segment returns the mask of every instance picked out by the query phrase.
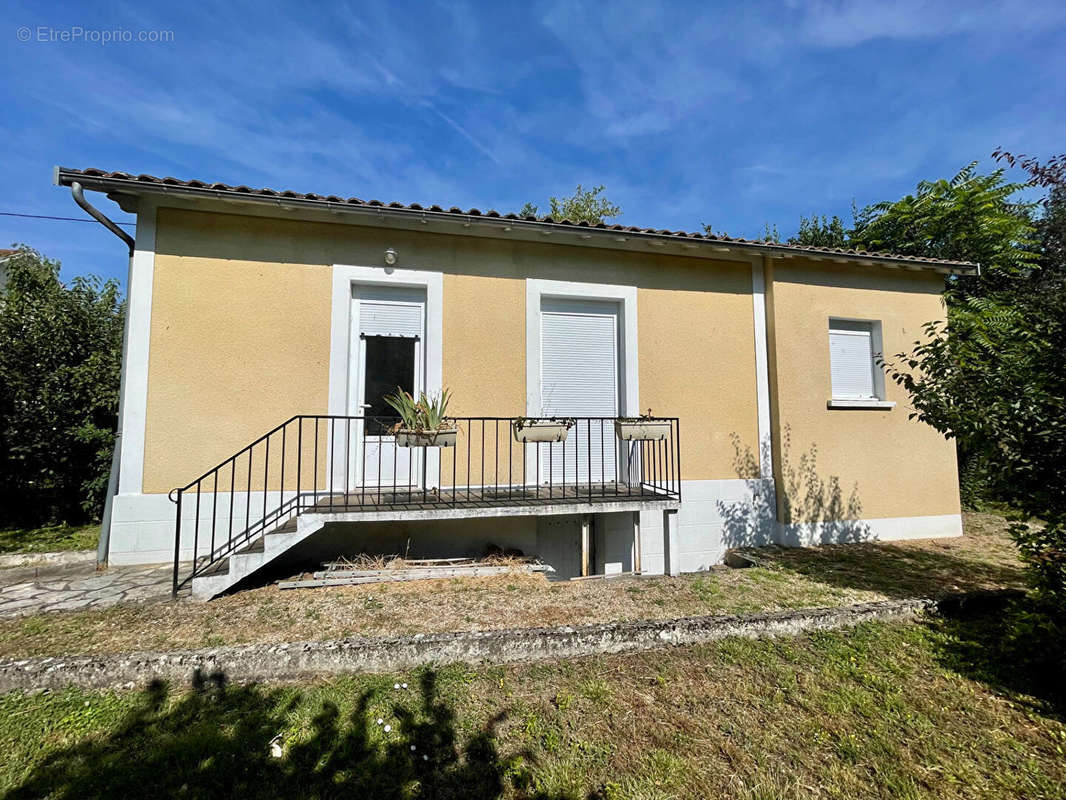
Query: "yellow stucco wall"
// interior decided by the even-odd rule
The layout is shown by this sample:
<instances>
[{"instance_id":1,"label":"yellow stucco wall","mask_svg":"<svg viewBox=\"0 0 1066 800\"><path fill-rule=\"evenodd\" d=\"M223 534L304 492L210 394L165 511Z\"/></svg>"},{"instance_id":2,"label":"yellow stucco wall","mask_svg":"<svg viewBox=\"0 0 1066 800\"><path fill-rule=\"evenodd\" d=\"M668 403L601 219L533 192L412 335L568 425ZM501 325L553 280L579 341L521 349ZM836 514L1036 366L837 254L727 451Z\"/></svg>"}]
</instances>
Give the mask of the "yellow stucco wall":
<instances>
[{"instance_id":1,"label":"yellow stucco wall","mask_svg":"<svg viewBox=\"0 0 1066 800\"><path fill-rule=\"evenodd\" d=\"M637 285L640 407L683 420L683 477L690 479L736 478L735 449L729 435L736 434L742 447L754 448L757 436L750 265L732 262L403 231L386 231L339 224L291 221L163 208L158 213L150 353L144 492L162 492L189 481L292 414L327 411L332 264L378 265L385 245L400 252L400 267L443 272L443 381L453 392L456 415L511 416L525 413L525 278Z\"/></svg>"},{"instance_id":2,"label":"yellow stucco wall","mask_svg":"<svg viewBox=\"0 0 1066 800\"><path fill-rule=\"evenodd\" d=\"M738 477L735 466L737 447L754 450L757 440L755 353L751 291L751 267L747 264L722 263L711 266L697 265L678 271L675 286L638 290L638 331L640 358L640 410L681 417L683 475L687 479L728 479Z\"/></svg>"},{"instance_id":3,"label":"yellow stucco wall","mask_svg":"<svg viewBox=\"0 0 1066 800\"><path fill-rule=\"evenodd\" d=\"M960 512L954 444L926 425L908 419L907 393L886 378L886 399L898 403L892 410L831 410L825 405L831 394L828 328L830 317L881 320L884 352L889 357L909 349L922 335L922 324L945 316L942 300L943 275L868 267L851 267L793 259L773 261L769 294L771 337L776 346L771 354L774 424L787 445L774 452L781 511L791 508L792 518L782 515L783 522L809 522L821 519L898 517L952 514Z\"/></svg>"},{"instance_id":4,"label":"yellow stucco wall","mask_svg":"<svg viewBox=\"0 0 1066 800\"><path fill-rule=\"evenodd\" d=\"M165 492L194 478L295 413L325 413L328 382L330 315L330 278L329 269L281 261L240 258L235 250L213 258L185 254L183 243L191 236L212 236L200 226L191 230L163 210L159 216L152 305L143 489L147 493ZM241 464L234 479L238 486L248 478Z\"/></svg>"}]
</instances>

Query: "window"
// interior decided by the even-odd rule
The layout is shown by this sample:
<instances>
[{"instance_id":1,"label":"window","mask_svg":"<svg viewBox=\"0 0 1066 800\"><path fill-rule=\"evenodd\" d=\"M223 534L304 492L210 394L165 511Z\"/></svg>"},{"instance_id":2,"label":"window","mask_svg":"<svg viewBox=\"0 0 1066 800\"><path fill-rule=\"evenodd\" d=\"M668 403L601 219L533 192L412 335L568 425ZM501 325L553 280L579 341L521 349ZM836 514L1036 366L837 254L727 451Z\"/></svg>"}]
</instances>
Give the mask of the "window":
<instances>
[{"instance_id":1,"label":"window","mask_svg":"<svg viewBox=\"0 0 1066 800\"><path fill-rule=\"evenodd\" d=\"M875 356L881 352L881 322L829 319L829 333L832 400L857 401L884 401L884 382L882 370L875 364Z\"/></svg>"},{"instance_id":2,"label":"window","mask_svg":"<svg viewBox=\"0 0 1066 800\"><path fill-rule=\"evenodd\" d=\"M385 436L398 419L397 413L384 399L385 395L394 394L399 388L413 395L415 391L416 339L411 337L371 335L365 337L365 389L363 411L366 417L366 434L372 436Z\"/></svg>"}]
</instances>

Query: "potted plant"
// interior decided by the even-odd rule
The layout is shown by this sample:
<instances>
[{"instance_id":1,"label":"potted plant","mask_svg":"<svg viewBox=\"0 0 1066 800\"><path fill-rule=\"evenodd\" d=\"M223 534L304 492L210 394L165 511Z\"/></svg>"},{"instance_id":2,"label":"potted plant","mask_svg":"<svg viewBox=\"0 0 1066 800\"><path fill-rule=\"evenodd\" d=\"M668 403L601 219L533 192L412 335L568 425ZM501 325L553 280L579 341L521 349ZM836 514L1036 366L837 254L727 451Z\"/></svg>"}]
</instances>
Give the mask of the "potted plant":
<instances>
[{"instance_id":1,"label":"potted plant","mask_svg":"<svg viewBox=\"0 0 1066 800\"><path fill-rule=\"evenodd\" d=\"M438 395L429 398L423 391L417 402L411 394L397 387L395 394L385 396L384 400L400 415L400 422L392 429L397 445L403 447L453 447L456 443L458 431L453 422L445 416L451 393L445 389Z\"/></svg>"},{"instance_id":2,"label":"potted plant","mask_svg":"<svg viewBox=\"0 0 1066 800\"><path fill-rule=\"evenodd\" d=\"M519 417L512 423L513 435L518 442L564 442L567 438L569 429L575 426L575 420L568 418L537 418Z\"/></svg>"},{"instance_id":3,"label":"potted plant","mask_svg":"<svg viewBox=\"0 0 1066 800\"><path fill-rule=\"evenodd\" d=\"M670 419L653 417L650 407L647 413L635 418L619 418L614 421L615 431L619 439L626 441L659 441L669 439L672 427L672 423Z\"/></svg>"}]
</instances>

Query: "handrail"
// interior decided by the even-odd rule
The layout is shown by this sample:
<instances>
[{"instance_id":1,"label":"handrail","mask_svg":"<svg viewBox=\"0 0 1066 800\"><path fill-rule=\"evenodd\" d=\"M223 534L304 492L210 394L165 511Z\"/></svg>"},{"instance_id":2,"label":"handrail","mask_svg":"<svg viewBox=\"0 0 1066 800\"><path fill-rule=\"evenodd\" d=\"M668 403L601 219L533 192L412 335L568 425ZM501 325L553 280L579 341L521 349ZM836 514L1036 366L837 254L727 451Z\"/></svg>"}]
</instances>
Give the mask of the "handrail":
<instances>
[{"instance_id":1,"label":"handrail","mask_svg":"<svg viewBox=\"0 0 1066 800\"><path fill-rule=\"evenodd\" d=\"M551 505L648 499L681 499L679 418L640 420L657 424L651 438L632 438L631 419L615 417L570 417L555 422L560 428L545 441L543 430L514 425L520 417L453 417L448 420L453 432L436 441L399 441L391 432L397 420L391 417L315 414L291 416L192 481L167 493L176 506L172 592L175 596L182 587L301 514L403 510L416 508L527 504ZM192 566L182 575L180 557L191 550Z\"/></svg>"},{"instance_id":2,"label":"handrail","mask_svg":"<svg viewBox=\"0 0 1066 800\"><path fill-rule=\"evenodd\" d=\"M278 425L230 457L224 460L214 467L202 475L185 486L173 489L168 493L168 497L175 492L180 490L187 491L214 472L252 448L300 417L305 415L295 415L284 422ZM173 497L170 501L174 502Z\"/></svg>"}]
</instances>

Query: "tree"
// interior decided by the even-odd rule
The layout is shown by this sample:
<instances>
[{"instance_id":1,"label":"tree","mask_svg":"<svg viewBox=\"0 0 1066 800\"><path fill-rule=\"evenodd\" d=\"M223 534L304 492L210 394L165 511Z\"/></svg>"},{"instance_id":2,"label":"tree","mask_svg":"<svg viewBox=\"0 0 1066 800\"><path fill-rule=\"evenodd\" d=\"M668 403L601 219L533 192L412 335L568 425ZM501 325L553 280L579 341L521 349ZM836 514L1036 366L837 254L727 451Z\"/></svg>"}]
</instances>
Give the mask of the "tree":
<instances>
[{"instance_id":1,"label":"tree","mask_svg":"<svg viewBox=\"0 0 1066 800\"><path fill-rule=\"evenodd\" d=\"M849 246L857 249L950 260L972 261L982 266L983 278L956 281L949 288L967 293L984 291L1002 285L1012 277L1026 272L1036 259L1036 243L1033 215L1036 205L1011 199L1028 184L1005 182L1002 168L987 174L978 174L975 161L961 170L950 180L921 181L915 193L893 202L888 201L867 206L856 215L855 227L849 232Z\"/></svg>"},{"instance_id":2,"label":"tree","mask_svg":"<svg viewBox=\"0 0 1066 800\"><path fill-rule=\"evenodd\" d=\"M789 238L788 243L801 246L831 248L845 248L849 246L843 222L840 217L835 215L830 218L824 216L813 215L809 218L801 216L798 232L795 236Z\"/></svg>"},{"instance_id":3,"label":"tree","mask_svg":"<svg viewBox=\"0 0 1066 800\"><path fill-rule=\"evenodd\" d=\"M582 185L578 184L573 195L564 198L550 197L550 217L557 221L565 219L574 222L587 222L591 224L599 224L611 218L621 215L622 209L602 195L606 186L600 185L586 191ZM537 216L539 207L528 201L519 212L519 216Z\"/></svg>"},{"instance_id":4,"label":"tree","mask_svg":"<svg viewBox=\"0 0 1066 800\"><path fill-rule=\"evenodd\" d=\"M1023 519L1010 527L1040 597L1066 605L1066 316L1063 312L1066 238L1062 222L1066 215L1066 185L1061 172L1047 184L1048 166L1030 163L1026 168L1036 184L1050 187L1035 229L1028 222L1026 208L1016 206L1016 221L1001 218L1010 201L985 180L986 191L998 200L999 206L980 208L968 204L971 214L990 223L987 232L971 221L927 211L928 216L945 220L940 230L954 230L964 241L950 244L942 237L936 245L951 253L985 252L992 280L980 286L981 293L956 293L949 308L950 329L940 322L926 325L926 338L887 366L889 376L908 391L915 411L910 415L931 425L1004 475L1010 502L1027 517L1043 518L1044 526L1029 526ZM934 225L900 224L915 232L932 232ZM906 209L895 216L898 221L914 219ZM908 208L921 205L906 198ZM881 227L891 231L896 222ZM1050 164L1066 162L1061 156Z\"/></svg>"},{"instance_id":5,"label":"tree","mask_svg":"<svg viewBox=\"0 0 1066 800\"><path fill-rule=\"evenodd\" d=\"M77 277L65 286L59 279L60 264L23 245L7 262L8 283L0 295L0 513L8 522L38 524L57 521L74 522L98 517L105 495L116 426L124 308L116 281Z\"/></svg>"}]
</instances>

